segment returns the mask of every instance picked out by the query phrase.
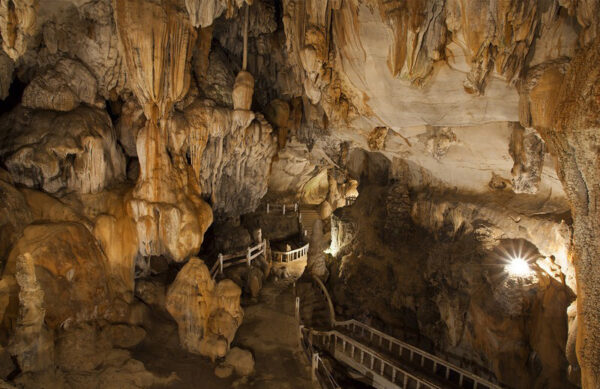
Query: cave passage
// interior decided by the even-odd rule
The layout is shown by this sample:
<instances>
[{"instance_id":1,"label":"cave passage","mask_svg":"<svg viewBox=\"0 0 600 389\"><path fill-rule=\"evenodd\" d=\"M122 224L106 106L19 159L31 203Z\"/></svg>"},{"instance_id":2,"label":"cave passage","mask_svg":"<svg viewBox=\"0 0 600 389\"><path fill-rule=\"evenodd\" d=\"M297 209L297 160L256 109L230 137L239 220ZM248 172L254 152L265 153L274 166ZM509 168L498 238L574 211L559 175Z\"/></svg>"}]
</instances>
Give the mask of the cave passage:
<instances>
[{"instance_id":1,"label":"cave passage","mask_svg":"<svg viewBox=\"0 0 600 389\"><path fill-rule=\"evenodd\" d=\"M600 184L600 0L563 1L347 0L0 0L0 387L26 389L53 388L325 388L600 389L600 215L597 207Z\"/></svg>"}]
</instances>

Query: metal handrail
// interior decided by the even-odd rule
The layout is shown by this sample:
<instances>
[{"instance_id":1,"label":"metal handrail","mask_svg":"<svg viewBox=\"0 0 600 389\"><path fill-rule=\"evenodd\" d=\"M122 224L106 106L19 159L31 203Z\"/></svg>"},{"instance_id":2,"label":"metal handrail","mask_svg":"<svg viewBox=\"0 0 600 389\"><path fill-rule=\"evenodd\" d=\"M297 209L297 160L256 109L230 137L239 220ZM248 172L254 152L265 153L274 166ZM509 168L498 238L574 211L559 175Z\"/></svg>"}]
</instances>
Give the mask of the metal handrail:
<instances>
[{"instance_id":1,"label":"metal handrail","mask_svg":"<svg viewBox=\"0 0 600 389\"><path fill-rule=\"evenodd\" d=\"M299 329L301 338L300 343L306 357L311 364L312 377L313 381L317 381L322 389L342 389L336 381L333 375L322 359L317 351L313 347L310 335L308 338L304 336L305 332L309 332L313 331L299 324ZM322 367L323 373L320 374L319 367L320 366Z\"/></svg>"},{"instance_id":2,"label":"metal handrail","mask_svg":"<svg viewBox=\"0 0 600 389\"><path fill-rule=\"evenodd\" d=\"M403 382L402 387L406 388L408 384L412 381L416 383L418 387L422 388L441 389L439 385L419 377L400 367L376 351L353 339L343 334L336 330L326 331L318 331L310 329L310 336L318 336L327 338L327 346L331 346L331 340L333 337L333 350L335 355L337 351L338 339L342 344L342 353L350 358L356 364L362 365L364 369L389 381L393 384L396 384L396 379L402 377ZM360 351L360 359L356 361L355 356L356 349ZM391 377L386 375L386 366L391 370ZM346 353L348 345L353 347ZM374 370L377 364L380 370ZM369 355L368 363L365 355ZM378 364L374 362L378 360Z\"/></svg>"},{"instance_id":3,"label":"metal handrail","mask_svg":"<svg viewBox=\"0 0 600 389\"><path fill-rule=\"evenodd\" d=\"M420 349L414 346L410 345L354 319L342 321L334 321L335 326L347 328L351 325L353 326L352 331L354 332L356 327L360 327L364 334L365 330L381 339L387 339L391 351L393 343L399 347L399 354L402 354L403 349L410 351L411 358L415 354L421 357L421 363L423 366L424 360L431 360L434 365L433 369L435 370L437 365L443 366L446 370L446 378L448 377L451 371L453 371L459 375L459 385L462 385L464 377L466 377L474 381L474 388L477 388L480 384L491 389L500 389L500 386L494 384L441 358Z\"/></svg>"},{"instance_id":4,"label":"metal handrail","mask_svg":"<svg viewBox=\"0 0 600 389\"><path fill-rule=\"evenodd\" d=\"M273 259L282 262L288 262L297 260L301 259L307 255L309 246L309 242L307 244L297 249L289 251L277 251L273 250L271 251L273 255Z\"/></svg>"},{"instance_id":5,"label":"metal handrail","mask_svg":"<svg viewBox=\"0 0 600 389\"><path fill-rule=\"evenodd\" d=\"M335 320L335 313L332 301L326 287L318 277L312 276L313 283L317 285L319 291L323 294L327 301L332 327L344 327L350 325L366 330L382 339L386 339L390 345L391 350L393 344L398 345L400 354L404 348L410 352L411 357L415 354L421 357L421 362L423 365L425 360L431 360L434 366L433 370L435 370L437 365L442 366L446 369L446 377L447 379L452 371L459 375L459 385L461 385L465 377L473 381L474 385L474 389L478 387L486 387L490 389L500 389L501 387L488 381L439 357L435 356L407 343L401 341L393 337L354 319L339 321Z\"/></svg>"}]
</instances>

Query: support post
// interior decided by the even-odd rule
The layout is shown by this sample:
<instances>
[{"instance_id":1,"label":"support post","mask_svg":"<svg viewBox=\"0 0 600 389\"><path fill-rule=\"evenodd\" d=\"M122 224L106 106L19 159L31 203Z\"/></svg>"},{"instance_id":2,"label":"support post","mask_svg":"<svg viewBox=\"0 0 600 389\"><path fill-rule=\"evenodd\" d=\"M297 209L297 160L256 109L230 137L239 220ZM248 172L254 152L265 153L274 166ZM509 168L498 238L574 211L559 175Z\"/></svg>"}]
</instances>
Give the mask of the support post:
<instances>
[{"instance_id":1,"label":"support post","mask_svg":"<svg viewBox=\"0 0 600 389\"><path fill-rule=\"evenodd\" d=\"M267 203L266 208L266 213L269 214L269 207L270 209L269 203Z\"/></svg>"},{"instance_id":2,"label":"support post","mask_svg":"<svg viewBox=\"0 0 600 389\"><path fill-rule=\"evenodd\" d=\"M311 373L312 379L312 380L316 382L317 381L317 377L318 359L318 353L313 353L312 358L311 369L312 375Z\"/></svg>"},{"instance_id":3,"label":"support post","mask_svg":"<svg viewBox=\"0 0 600 389\"><path fill-rule=\"evenodd\" d=\"M295 312L296 320L299 324L300 320L300 297L296 297L295 304Z\"/></svg>"},{"instance_id":4,"label":"support post","mask_svg":"<svg viewBox=\"0 0 600 389\"><path fill-rule=\"evenodd\" d=\"M219 261L220 267L220 273L222 276L223 272L223 256L220 252L218 258Z\"/></svg>"},{"instance_id":5,"label":"support post","mask_svg":"<svg viewBox=\"0 0 600 389\"><path fill-rule=\"evenodd\" d=\"M247 254L246 258L248 267L252 266L251 265L251 249L249 246L247 250Z\"/></svg>"},{"instance_id":6,"label":"support post","mask_svg":"<svg viewBox=\"0 0 600 389\"><path fill-rule=\"evenodd\" d=\"M285 215L286 211L286 206L287 205L283 204L283 215Z\"/></svg>"},{"instance_id":7,"label":"support post","mask_svg":"<svg viewBox=\"0 0 600 389\"><path fill-rule=\"evenodd\" d=\"M294 206L294 212L297 212L298 210L298 203L295 203Z\"/></svg>"}]
</instances>

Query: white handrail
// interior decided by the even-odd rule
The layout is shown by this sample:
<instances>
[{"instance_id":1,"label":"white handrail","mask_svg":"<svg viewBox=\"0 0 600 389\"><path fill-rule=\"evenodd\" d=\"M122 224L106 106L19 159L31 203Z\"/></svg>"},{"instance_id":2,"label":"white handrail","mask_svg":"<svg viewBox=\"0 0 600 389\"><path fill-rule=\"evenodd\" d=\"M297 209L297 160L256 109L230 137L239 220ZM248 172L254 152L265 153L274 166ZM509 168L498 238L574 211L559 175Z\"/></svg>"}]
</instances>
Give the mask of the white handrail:
<instances>
[{"instance_id":1,"label":"white handrail","mask_svg":"<svg viewBox=\"0 0 600 389\"><path fill-rule=\"evenodd\" d=\"M218 273L223 274L223 270L226 268L243 263L247 263L248 266L251 266L253 260L262 254L266 253L267 242L265 238L263 241L255 246L248 247L246 250L237 253L225 255L219 253L217 260L210 270L210 273L213 279L215 278Z\"/></svg>"},{"instance_id":2,"label":"white handrail","mask_svg":"<svg viewBox=\"0 0 600 389\"><path fill-rule=\"evenodd\" d=\"M374 334L380 338L380 345L385 338L389 344L390 352L393 348L392 343L398 346L400 356L404 348L409 351L412 359L416 353L421 359L422 366L426 360L430 360L433 364L434 374L438 365L445 367L445 378L448 379L451 371L455 372L459 377L459 385L462 386L465 377L473 381L473 389L485 387L491 389L500 389L501 387L490 382L445 360L395 338L354 319L343 321L336 321L335 314L332 301L326 288L319 278L312 276L313 282L317 284L319 290L326 298L330 314L330 319L333 327L348 327L353 326L351 330L354 332L356 327L360 327L364 334L365 329L371 334L371 339Z\"/></svg>"},{"instance_id":3,"label":"white handrail","mask_svg":"<svg viewBox=\"0 0 600 389\"><path fill-rule=\"evenodd\" d=\"M273 259L279 262L289 262L297 260L302 259L307 256L309 245L307 242L307 244L297 249L289 251L278 251L272 250Z\"/></svg>"},{"instance_id":4,"label":"white handrail","mask_svg":"<svg viewBox=\"0 0 600 389\"><path fill-rule=\"evenodd\" d=\"M286 204L276 204L266 203L266 213L268 214L272 211L277 210L281 210L282 214L285 215L287 210L288 211L292 209L293 209L293 212L297 213L299 209L299 205L298 203Z\"/></svg>"},{"instance_id":5,"label":"white handrail","mask_svg":"<svg viewBox=\"0 0 600 389\"><path fill-rule=\"evenodd\" d=\"M419 388L442 389L438 385L427 380L423 379L400 367L376 351L371 349L363 344L335 330L327 331L326 332L309 329L311 338L315 336L320 337L327 338L327 342L326 346L331 346L331 339L333 338L333 350L335 356L356 368L356 364L362 366L364 370L368 371L373 375L377 375L390 382L397 388L406 388L411 381L415 382ZM403 382L402 386L396 385L396 379L402 378ZM358 360L355 356L357 349L360 353L360 357ZM342 354L348 358L342 358L338 353ZM338 350L338 346L341 342L341 350ZM347 345L353 346L351 348L347 350ZM392 373L386 374L390 369ZM379 370L374 370L378 365ZM369 358L365 358L366 354ZM389 370L385 370L387 366ZM378 361L377 365L375 361Z\"/></svg>"},{"instance_id":6,"label":"white handrail","mask_svg":"<svg viewBox=\"0 0 600 389\"><path fill-rule=\"evenodd\" d=\"M324 363L321 357L313 348L311 330L306 328L299 322L300 344L308 360L311 364L311 372L312 380L318 382L322 389L342 389L337 383L330 370ZM321 366L324 372L324 377L318 374L318 367ZM307 331L309 335L308 340L304 335Z\"/></svg>"},{"instance_id":7,"label":"white handrail","mask_svg":"<svg viewBox=\"0 0 600 389\"><path fill-rule=\"evenodd\" d=\"M403 349L410 351L411 358L415 354L421 357L422 363L425 359L430 360L434 363L434 370L437 365L440 365L446 368L446 379L452 370L459 375L459 382L462 383L464 376L474 381L474 386L483 385L491 389L501 388L500 387L484 379L445 360L411 345L397 339L354 319L344 321L335 321L335 326L348 328L353 325L352 332L355 332L356 327L361 328L363 335L365 330L371 334L375 335L381 339L386 339L390 345L390 351L393 348L391 344L396 344L399 348L398 354L402 354Z\"/></svg>"},{"instance_id":8,"label":"white handrail","mask_svg":"<svg viewBox=\"0 0 600 389\"><path fill-rule=\"evenodd\" d=\"M346 206L349 206L354 204L357 198L357 196L349 196L345 198Z\"/></svg>"}]
</instances>

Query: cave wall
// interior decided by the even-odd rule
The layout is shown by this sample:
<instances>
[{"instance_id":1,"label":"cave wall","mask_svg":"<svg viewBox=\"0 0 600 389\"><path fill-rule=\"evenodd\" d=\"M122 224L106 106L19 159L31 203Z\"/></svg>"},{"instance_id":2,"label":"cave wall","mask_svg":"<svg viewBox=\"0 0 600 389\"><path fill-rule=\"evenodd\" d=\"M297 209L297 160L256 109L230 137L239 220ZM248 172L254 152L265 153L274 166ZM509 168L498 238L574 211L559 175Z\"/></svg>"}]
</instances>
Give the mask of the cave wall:
<instances>
[{"instance_id":1,"label":"cave wall","mask_svg":"<svg viewBox=\"0 0 600 389\"><path fill-rule=\"evenodd\" d=\"M412 191L403 183L392 182L388 185L367 184L360 187L360 196L353 206L335 211L332 223L332 238L329 286L332 290L338 316L358 318L458 363L466 364L471 370L514 388L538 387L557 388L573 387L568 378L569 362L566 355L568 332L567 308L575 299L575 285L573 264L562 264L563 277L547 270L545 256L558 255L567 251L570 243L570 231L562 223L543 217L532 220L523 214L518 222L508 214L496 211L482 199L471 198L472 210L464 212L464 199L454 204L448 204L448 196L438 197ZM510 257L520 253L531 262L532 274L524 279L512 276L504 269ZM530 223L535 232L546 231L544 242L533 240L526 227Z\"/></svg>"}]
</instances>

